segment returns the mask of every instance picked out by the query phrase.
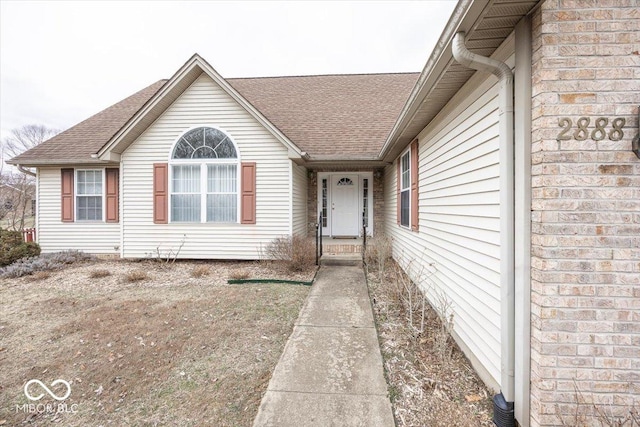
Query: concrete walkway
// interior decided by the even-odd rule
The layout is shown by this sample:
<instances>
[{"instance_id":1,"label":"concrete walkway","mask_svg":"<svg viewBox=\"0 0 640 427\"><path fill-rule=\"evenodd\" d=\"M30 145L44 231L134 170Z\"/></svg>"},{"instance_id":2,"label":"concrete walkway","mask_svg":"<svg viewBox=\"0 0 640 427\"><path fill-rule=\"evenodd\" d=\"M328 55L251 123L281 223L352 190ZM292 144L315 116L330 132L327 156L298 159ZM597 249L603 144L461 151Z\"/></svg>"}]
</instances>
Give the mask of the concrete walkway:
<instances>
[{"instance_id":1,"label":"concrete walkway","mask_svg":"<svg viewBox=\"0 0 640 427\"><path fill-rule=\"evenodd\" d=\"M362 268L349 266L322 266L274 372L254 423L254 427L270 426L285 427L342 426L391 427L395 426L383 371L383 366L368 292Z\"/></svg>"}]
</instances>

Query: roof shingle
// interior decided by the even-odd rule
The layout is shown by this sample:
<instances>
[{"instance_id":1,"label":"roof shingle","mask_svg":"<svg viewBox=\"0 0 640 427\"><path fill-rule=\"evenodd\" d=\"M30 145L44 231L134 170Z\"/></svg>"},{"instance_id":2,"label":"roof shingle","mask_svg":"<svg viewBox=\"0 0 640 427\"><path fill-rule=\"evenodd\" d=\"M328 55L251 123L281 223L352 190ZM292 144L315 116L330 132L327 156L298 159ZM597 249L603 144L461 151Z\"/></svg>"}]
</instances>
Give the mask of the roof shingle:
<instances>
[{"instance_id":1,"label":"roof shingle","mask_svg":"<svg viewBox=\"0 0 640 427\"><path fill-rule=\"evenodd\" d=\"M228 83L256 108L275 126L302 150L307 152L312 160L338 159L343 160L375 160L420 73L387 74L333 75L225 79ZM99 161L90 157L99 151L165 84L167 80L161 80L153 84L9 161L13 164L35 165L44 164L67 164Z\"/></svg>"},{"instance_id":2,"label":"roof shingle","mask_svg":"<svg viewBox=\"0 0 640 427\"><path fill-rule=\"evenodd\" d=\"M302 150L307 152L314 159L327 159L337 156L342 159L354 158L363 160L376 159L379 152L420 73L336 75L226 79L232 86L251 103L272 123Z\"/></svg>"},{"instance_id":3,"label":"roof shingle","mask_svg":"<svg viewBox=\"0 0 640 427\"><path fill-rule=\"evenodd\" d=\"M35 147L13 158L9 162L13 164L67 164L75 162L92 162L91 155L96 153L115 133L119 131L132 116L163 86L166 80L160 80L96 114L63 132Z\"/></svg>"}]
</instances>

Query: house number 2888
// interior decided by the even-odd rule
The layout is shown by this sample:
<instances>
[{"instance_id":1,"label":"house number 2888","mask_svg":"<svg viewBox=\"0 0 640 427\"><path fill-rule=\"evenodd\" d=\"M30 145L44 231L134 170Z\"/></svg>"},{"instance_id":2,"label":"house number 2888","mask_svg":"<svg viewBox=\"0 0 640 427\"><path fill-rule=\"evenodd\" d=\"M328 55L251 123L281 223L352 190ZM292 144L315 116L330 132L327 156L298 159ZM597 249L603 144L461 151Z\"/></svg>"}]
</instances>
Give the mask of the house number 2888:
<instances>
[{"instance_id":1,"label":"house number 2888","mask_svg":"<svg viewBox=\"0 0 640 427\"><path fill-rule=\"evenodd\" d=\"M600 117L595 120L595 126L591 130L589 127L591 120L589 117L581 117L577 120L575 129L571 118L564 117L559 119L559 126L563 128L557 136L557 141L574 139L578 141L583 141L589 138L595 141L600 141L607 138L612 141L619 141L623 139L624 135L623 128L626 123L626 118L615 118L612 120L609 129L609 119L604 117Z\"/></svg>"}]
</instances>

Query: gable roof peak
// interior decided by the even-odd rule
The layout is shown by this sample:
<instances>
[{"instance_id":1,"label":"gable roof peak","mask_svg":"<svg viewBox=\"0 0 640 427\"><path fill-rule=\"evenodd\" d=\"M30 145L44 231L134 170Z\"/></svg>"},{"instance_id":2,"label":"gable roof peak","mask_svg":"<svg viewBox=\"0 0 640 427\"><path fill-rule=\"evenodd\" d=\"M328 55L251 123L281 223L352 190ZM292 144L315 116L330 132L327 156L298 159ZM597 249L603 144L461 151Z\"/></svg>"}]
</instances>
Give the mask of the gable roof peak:
<instances>
[{"instance_id":1,"label":"gable roof peak","mask_svg":"<svg viewBox=\"0 0 640 427\"><path fill-rule=\"evenodd\" d=\"M207 75L286 147L287 147L292 158L301 158L305 155L298 147L232 86L199 54L194 53L185 63L153 97L127 122L123 128L98 151L97 155L101 160L117 159L121 153L155 121L165 110L167 105L173 103L203 72Z\"/></svg>"}]
</instances>

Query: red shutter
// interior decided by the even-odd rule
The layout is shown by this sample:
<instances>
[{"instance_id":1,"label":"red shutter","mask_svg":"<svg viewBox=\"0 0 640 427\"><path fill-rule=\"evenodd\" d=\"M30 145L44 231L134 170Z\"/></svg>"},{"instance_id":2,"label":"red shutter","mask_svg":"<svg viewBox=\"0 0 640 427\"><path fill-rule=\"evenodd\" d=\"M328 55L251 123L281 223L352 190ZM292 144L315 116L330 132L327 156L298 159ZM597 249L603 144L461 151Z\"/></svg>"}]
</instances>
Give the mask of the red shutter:
<instances>
[{"instance_id":1,"label":"red shutter","mask_svg":"<svg viewBox=\"0 0 640 427\"><path fill-rule=\"evenodd\" d=\"M396 190L397 196L396 200L397 208L397 224L400 225L401 223L401 155L397 161L396 167L397 171Z\"/></svg>"},{"instance_id":2,"label":"red shutter","mask_svg":"<svg viewBox=\"0 0 640 427\"><path fill-rule=\"evenodd\" d=\"M155 163L153 166L153 219L155 224L164 224L168 223L168 163Z\"/></svg>"},{"instance_id":3,"label":"red shutter","mask_svg":"<svg viewBox=\"0 0 640 427\"><path fill-rule=\"evenodd\" d=\"M119 168L107 168L105 172L106 180L106 222L111 223L115 223L119 222Z\"/></svg>"},{"instance_id":4,"label":"red shutter","mask_svg":"<svg viewBox=\"0 0 640 427\"><path fill-rule=\"evenodd\" d=\"M70 169L61 169L61 222L74 222L74 169Z\"/></svg>"},{"instance_id":5,"label":"red shutter","mask_svg":"<svg viewBox=\"0 0 640 427\"><path fill-rule=\"evenodd\" d=\"M417 139L411 145L411 231L418 231L419 207L418 184L419 169L418 158L419 144Z\"/></svg>"},{"instance_id":6,"label":"red shutter","mask_svg":"<svg viewBox=\"0 0 640 427\"><path fill-rule=\"evenodd\" d=\"M256 163L252 162L241 162L241 224L256 224Z\"/></svg>"}]
</instances>

